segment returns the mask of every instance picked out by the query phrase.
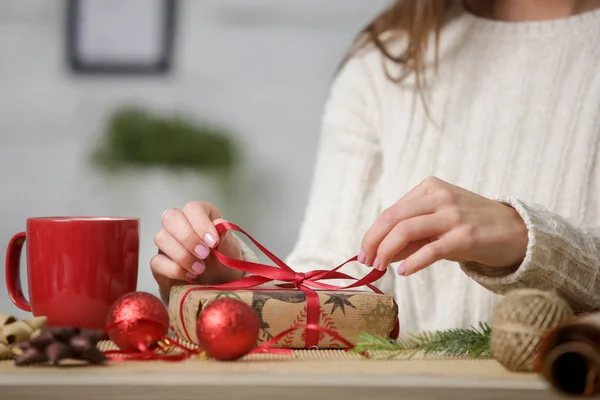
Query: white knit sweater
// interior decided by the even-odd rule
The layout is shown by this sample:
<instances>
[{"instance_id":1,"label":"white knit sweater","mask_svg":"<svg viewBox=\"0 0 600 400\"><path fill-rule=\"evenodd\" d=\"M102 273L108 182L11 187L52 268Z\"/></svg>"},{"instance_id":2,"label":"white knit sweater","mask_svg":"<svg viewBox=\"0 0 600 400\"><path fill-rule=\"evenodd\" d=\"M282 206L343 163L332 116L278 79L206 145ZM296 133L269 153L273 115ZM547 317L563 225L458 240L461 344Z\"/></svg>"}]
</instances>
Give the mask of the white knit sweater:
<instances>
[{"instance_id":1,"label":"white knit sweater","mask_svg":"<svg viewBox=\"0 0 600 400\"><path fill-rule=\"evenodd\" d=\"M393 266L377 285L394 296L398 302L401 329L408 331L465 327L489 320L499 293L521 286L557 290L578 310L600 307L600 95L600 10L560 20L540 22L509 23L486 20L467 13L459 5L452 20L441 34L439 75L431 75L429 106L435 124L428 119L411 77L401 85L388 81L382 69L382 56L374 49L352 59L336 77L325 109L320 149L310 198L297 245L287 261L296 271L329 268L358 253L363 235L380 212L430 175L491 198L502 197L520 213L529 229L529 244L525 261L515 273L502 277L493 277L497 269L442 261L410 277L398 277ZM371 270L356 263L344 270L357 277ZM392 74L398 69L389 65Z\"/></svg>"}]
</instances>

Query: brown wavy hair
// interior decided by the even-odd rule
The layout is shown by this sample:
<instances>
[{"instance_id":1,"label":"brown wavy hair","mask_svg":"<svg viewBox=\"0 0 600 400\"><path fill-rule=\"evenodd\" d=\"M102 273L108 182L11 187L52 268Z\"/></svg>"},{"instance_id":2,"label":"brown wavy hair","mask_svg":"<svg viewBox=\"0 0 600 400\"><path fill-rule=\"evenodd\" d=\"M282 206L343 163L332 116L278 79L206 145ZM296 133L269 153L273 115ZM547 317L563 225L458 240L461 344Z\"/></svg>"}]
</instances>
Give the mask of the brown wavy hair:
<instances>
[{"instance_id":1,"label":"brown wavy hair","mask_svg":"<svg viewBox=\"0 0 600 400\"><path fill-rule=\"evenodd\" d=\"M440 32L445 22L448 8L453 4L455 0L397 0L373 20L359 33L344 61L345 62L359 51L369 46L375 46L387 60L402 66L402 73L394 78L385 68L386 77L395 82L401 82L409 75L415 73L417 89L423 98L427 84L424 72L426 62L425 58L432 39L435 47L435 65L437 69L438 59L438 49ZM406 48L399 54L392 54L388 46L394 40L401 36L406 38Z\"/></svg>"}]
</instances>

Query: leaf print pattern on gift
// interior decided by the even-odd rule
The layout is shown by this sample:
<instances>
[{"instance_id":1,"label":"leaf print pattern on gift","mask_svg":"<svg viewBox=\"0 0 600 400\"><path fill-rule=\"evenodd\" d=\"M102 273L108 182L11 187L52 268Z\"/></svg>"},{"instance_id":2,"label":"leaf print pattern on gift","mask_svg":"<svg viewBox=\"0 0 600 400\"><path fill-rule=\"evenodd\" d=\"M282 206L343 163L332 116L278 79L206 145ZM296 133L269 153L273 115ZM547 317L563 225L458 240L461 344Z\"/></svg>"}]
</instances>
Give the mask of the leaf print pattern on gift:
<instances>
[{"instance_id":1,"label":"leaf print pattern on gift","mask_svg":"<svg viewBox=\"0 0 600 400\"><path fill-rule=\"evenodd\" d=\"M347 295L349 294L335 293L329 293L325 294L330 298L322 305L333 304L330 314L334 314L338 307L345 316L346 314L345 305L355 309L357 308L351 303L349 299L354 296L353 294Z\"/></svg>"},{"instance_id":2,"label":"leaf print pattern on gift","mask_svg":"<svg viewBox=\"0 0 600 400\"><path fill-rule=\"evenodd\" d=\"M360 309L360 316L365 320L370 332L380 332L379 335L387 335L386 329L388 328L390 319L396 318L397 314L397 309L394 307L387 307L379 298L373 307L365 308Z\"/></svg>"},{"instance_id":3,"label":"leaf print pattern on gift","mask_svg":"<svg viewBox=\"0 0 600 400\"><path fill-rule=\"evenodd\" d=\"M297 328L305 324L306 318L307 309L305 306L301 311L296 317L290 328ZM281 342L285 348L291 348L294 342L294 339L298 332L291 332L284 337Z\"/></svg>"},{"instance_id":4,"label":"leaf print pattern on gift","mask_svg":"<svg viewBox=\"0 0 600 400\"><path fill-rule=\"evenodd\" d=\"M235 298L239 300L242 300L240 296L237 293L233 292L220 292L216 295L215 300L223 297L224 298Z\"/></svg>"},{"instance_id":5,"label":"leaf print pattern on gift","mask_svg":"<svg viewBox=\"0 0 600 400\"><path fill-rule=\"evenodd\" d=\"M270 299L277 300L288 303L302 303L306 301L305 293L298 291L252 291L252 302L251 307L256 313L259 319L259 326L260 330L259 337L259 342L263 342L269 340L274 336L270 331L270 325L264 320L263 311L265 303Z\"/></svg>"},{"instance_id":6,"label":"leaf print pattern on gift","mask_svg":"<svg viewBox=\"0 0 600 400\"><path fill-rule=\"evenodd\" d=\"M302 342L306 342L306 330L304 330L292 332L284 337L281 342L285 348L292 348L298 334ZM339 331L334 321L323 308L320 308L320 319L319 324L323 327L335 332ZM329 343L326 344L326 348L340 348L345 347L337 339L319 331L319 344L324 345L321 341L328 339ZM296 317L290 328L297 328L306 325L307 321L307 308L306 305Z\"/></svg>"}]
</instances>

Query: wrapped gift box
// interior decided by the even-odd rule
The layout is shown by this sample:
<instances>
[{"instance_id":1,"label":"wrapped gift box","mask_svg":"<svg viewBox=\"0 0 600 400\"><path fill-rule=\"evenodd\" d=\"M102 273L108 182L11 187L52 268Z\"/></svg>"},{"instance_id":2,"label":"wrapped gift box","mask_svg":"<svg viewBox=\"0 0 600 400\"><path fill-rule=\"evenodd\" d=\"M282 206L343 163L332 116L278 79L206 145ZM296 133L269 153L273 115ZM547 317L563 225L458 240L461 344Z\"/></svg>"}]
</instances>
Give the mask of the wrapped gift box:
<instances>
[{"instance_id":1,"label":"wrapped gift box","mask_svg":"<svg viewBox=\"0 0 600 400\"><path fill-rule=\"evenodd\" d=\"M196 326L197 316L209 301L223 297L232 297L240 300L251 306L258 316L260 324L259 344L270 339L289 328L304 326L307 322L306 294L297 289L259 288L230 292L199 289L194 285L172 287L169 304L173 331L181 338L197 343ZM388 296L367 291L349 290L332 291L318 290L320 305L319 316L319 325L335 332L353 342L357 335L364 333L393 337L397 336L397 326L398 308L392 296ZM302 329L288 334L279 341L275 347L290 348L305 348L306 331ZM324 333L319 333L318 348L343 348L347 347L344 343Z\"/></svg>"}]
</instances>

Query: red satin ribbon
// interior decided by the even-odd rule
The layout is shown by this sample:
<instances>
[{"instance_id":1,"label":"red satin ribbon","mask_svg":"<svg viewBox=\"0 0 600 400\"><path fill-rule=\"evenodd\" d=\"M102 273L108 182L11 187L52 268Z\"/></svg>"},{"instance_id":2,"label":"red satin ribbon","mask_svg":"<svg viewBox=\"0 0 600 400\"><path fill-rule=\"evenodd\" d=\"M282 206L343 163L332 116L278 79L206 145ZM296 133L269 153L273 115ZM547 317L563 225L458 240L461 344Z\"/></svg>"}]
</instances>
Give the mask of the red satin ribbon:
<instances>
[{"instance_id":1,"label":"red satin ribbon","mask_svg":"<svg viewBox=\"0 0 600 400\"><path fill-rule=\"evenodd\" d=\"M105 351L104 354L112 361L158 361L156 360L176 362L182 361L195 355L201 354L201 350L190 349L172 340L165 337L164 339L168 339L172 345L182 350L181 353L171 354L160 354L147 348L147 347L140 343L138 347L138 351L127 351L113 350Z\"/></svg>"},{"instance_id":2,"label":"red satin ribbon","mask_svg":"<svg viewBox=\"0 0 600 400\"><path fill-rule=\"evenodd\" d=\"M182 351L176 354L159 354L149 349L141 343L138 346L138 351L127 351L113 350L105 351L104 354L112 361L167 361L176 362L184 360L203 353L203 350L191 349L166 337L162 339ZM295 331L306 329L324 333L330 335L348 346L347 350L353 349L355 345L338 333L332 330L317 325L313 326L305 325L303 326L290 328L284 331L252 350L247 354L262 354L266 353L270 354L293 355L292 349L272 348L276 343L287 335Z\"/></svg>"},{"instance_id":3,"label":"red satin ribbon","mask_svg":"<svg viewBox=\"0 0 600 400\"><path fill-rule=\"evenodd\" d=\"M183 306L188 295L194 291L201 290L242 290L251 288L275 281L286 282L275 285L282 288L295 288L305 293L307 306L307 316L306 333L305 348L311 348L318 347L319 332L325 332L352 347L352 343L347 340L340 335L319 326L320 314L320 301L315 289L328 290L342 290L365 286L379 294L383 293L372 284L384 275L386 271L381 271L374 269L361 279L355 278L337 271L349 262L357 261L357 257L352 258L331 270L315 270L304 273L300 273L295 271L263 246L237 225L229 222L220 222L215 226L221 236L230 230L238 231L246 236L270 259L275 263L277 267L231 258L222 254L217 250L212 250L218 260L224 265L251 275L227 283L215 285L202 285L188 289L181 299L179 314L180 320L184 322L184 313ZM330 285L319 281L333 279L348 279L357 281L349 285L345 286ZM274 338L258 347L263 352L278 341ZM293 328L275 337L279 340L287 334L301 328ZM182 324L184 332L188 340L193 341L185 325ZM398 319L391 336L398 335Z\"/></svg>"},{"instance_id":4,"label":"red satin ribbon","mask_svg":"<svg viewBox=\"0 0 600 400\"><path fill-rule=\"evenodd\" d=\"M181 350L181 353L173 354L160 354L150 349L143 343L139 342L137 345L137 351L132 351L110 350L104 352L108 359L112 361L152 361L156 360L173 361L181 361L190 357L201 353L200 350L191 349L165 336L160 340L167 342ZM116 321L116 322L108 326L104 329L105 335L112 329L117 328L123 321ZM163 326L163 321L148 318L144 318L139 321L142 322L151 322ZM164 326L165 332L168 328L168 326Z\"/></svg>"}]
</instances>

